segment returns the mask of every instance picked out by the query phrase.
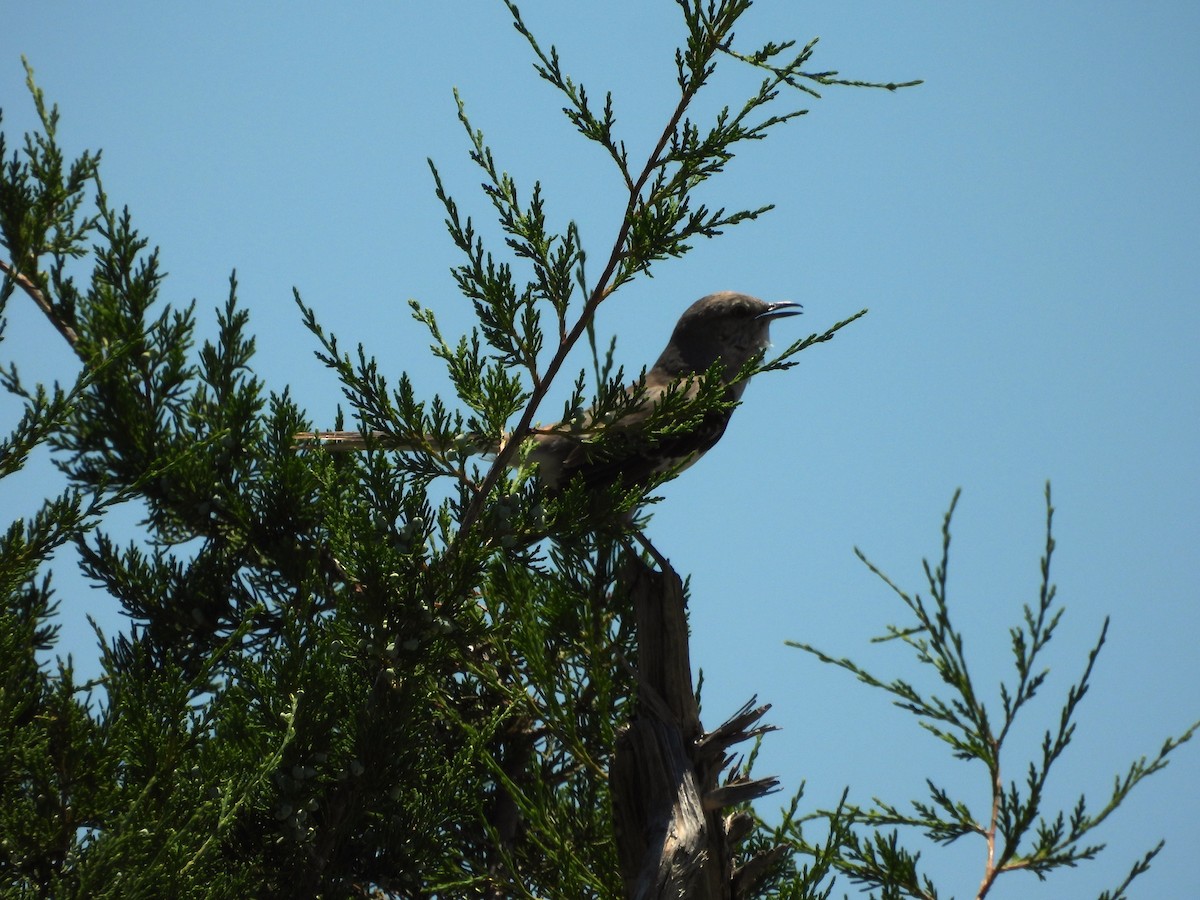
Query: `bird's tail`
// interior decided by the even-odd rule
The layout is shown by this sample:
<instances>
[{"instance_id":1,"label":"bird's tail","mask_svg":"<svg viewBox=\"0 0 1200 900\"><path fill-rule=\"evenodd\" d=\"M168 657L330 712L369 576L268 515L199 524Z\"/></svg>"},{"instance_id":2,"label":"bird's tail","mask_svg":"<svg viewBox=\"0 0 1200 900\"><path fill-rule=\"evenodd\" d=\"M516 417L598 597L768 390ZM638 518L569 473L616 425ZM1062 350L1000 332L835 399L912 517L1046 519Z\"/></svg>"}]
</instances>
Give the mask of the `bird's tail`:
<instances>
[{"instance_id":1,"label":"bird's tail","mask_svg":"<svg viewBox=\"0 0 1200 900\"><path fill-rule=\"evenodd\" d=\"M323 449L335 452L353 452L365 450L369 447L394 448L394 438L382 432L367 433L356 431L325 431L323 432L305 432L297 433L293 436L296 449Z\"/></svg>"},{"instance_id":2,"label":"bird's tail","mask_svg":"<svg viewBox=\"0 0 1200 900\"><path fill-rule=\"evenodd\" d=\"M302 432L294 434L294 448L301 450L320 449L332 452L358 452L370 449L394 450L404 452L426 451L441 454L457 451L466 454L494 455L500 449L495 439L474 433L456 436L451 441L444 441L427 435L421 440L406 438L384 432L338 431Z\"/></svg>"}]
</instances>

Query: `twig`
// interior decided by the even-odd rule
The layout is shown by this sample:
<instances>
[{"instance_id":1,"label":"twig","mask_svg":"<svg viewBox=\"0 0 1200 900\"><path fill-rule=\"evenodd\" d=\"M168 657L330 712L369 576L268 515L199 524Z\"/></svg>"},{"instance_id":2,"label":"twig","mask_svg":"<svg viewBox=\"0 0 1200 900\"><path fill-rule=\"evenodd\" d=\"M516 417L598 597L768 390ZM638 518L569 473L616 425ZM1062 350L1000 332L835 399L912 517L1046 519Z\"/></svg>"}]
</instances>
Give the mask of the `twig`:
<instances>
[{"instance_id":1,"label":"twig","mask_svg":"<svg viewBox=\"0 0 1200 900\"><path fill-rule=\"evenodd\" d=\"M54 326L67 341L73 349L78 350L79 337L74 328L59 317L53 305L43 292L29 277L18 271L10 264L0 258L0 272L28 295L42 311Z\"/></svg>"},{"instance_id":2,"label":"twig","mask_svg":"<svg viewBox=\"0 0 1200 900\"><path fill-rule=\"evenodd\" d=\"M601 302L613 291L609 283L624 253L624 249L643 190L655 169L661 164L660 158L691 101L703 83L703 79L694 79L683 92L671 117L637 180L631 187L624 217L608 260L576 323L561 341L558 349L533 389L522 416L506 444L500 450L461 521L459 534L467 534L481 513L484 502L508 466L508 462L529 432L536 411L572 348L585 332Z\"/></svg>"}]
</instances>

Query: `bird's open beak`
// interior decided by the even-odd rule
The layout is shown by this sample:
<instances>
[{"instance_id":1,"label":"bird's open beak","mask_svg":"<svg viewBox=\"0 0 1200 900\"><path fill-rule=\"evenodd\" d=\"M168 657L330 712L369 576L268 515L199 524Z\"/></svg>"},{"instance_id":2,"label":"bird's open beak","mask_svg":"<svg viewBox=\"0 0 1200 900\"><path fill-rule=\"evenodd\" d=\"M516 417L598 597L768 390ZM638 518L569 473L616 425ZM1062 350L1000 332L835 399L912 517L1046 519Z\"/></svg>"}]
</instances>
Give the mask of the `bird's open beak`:
<instances>
[{"instance_id":1,"label":"bird's open beak","mask_svg":"<svg viewBox=\"0 0 1200 900\"><path fill-rule=\"evenodd\" d=\"M769 304L768 310L760 314L755 318L772 320L778 318L802 314L803 310L801 304L791 301L777 301Z\"/></svg>"}]
</instances>

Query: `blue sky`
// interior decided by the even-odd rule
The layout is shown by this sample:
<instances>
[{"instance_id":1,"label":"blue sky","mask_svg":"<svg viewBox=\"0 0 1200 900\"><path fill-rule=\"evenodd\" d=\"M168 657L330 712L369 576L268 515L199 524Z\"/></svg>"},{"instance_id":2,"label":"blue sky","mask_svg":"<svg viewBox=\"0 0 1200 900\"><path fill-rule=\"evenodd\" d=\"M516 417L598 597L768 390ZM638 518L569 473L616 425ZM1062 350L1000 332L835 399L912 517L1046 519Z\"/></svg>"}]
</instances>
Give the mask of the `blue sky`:
<instances>
[{"instance_id":1,"label":"blue sky","mask_svg":"<svg viewBox=\"0 0 1200 900\"><path fill-rule=\"evenodd\" d=\"M902 615L897 601L852 555L855 545L907 589L922 588L920 557L938 554L940 520L955 488L962 487L950 567L951 600L983 686L1007 676L1007 629L1036 598L1046 479L1053 481L1058 546L1054 574L1067 615L1048 657L1054 671L1006 768L1018 780L1107 615L1113 624L1052 799L1069 806L1082 791L1099 806L1117 773L1200 716L1200 606L1194 570L1200 513L1200 353L1200 170L1197 161L1200 6L1182 2L956 4L951 2L800 4L760 0L738 33L746 48L769 39L821 37L814 66L864 80L926 80L899 94L829 88L802 119L741 153L703 196L710 205L778 205L773 214L735 229L617 294L597 322L630 370L652 361L682 308L717 288L804 302L806 316L776 324L776 341L824 328L866 306L872 312L787 371L756 380L720 446L665 491L649 534L692 585L693 663L705 670L705 721L714 726L753 694L775 706L759 765L793 790L804 779L812 805L831 806L847 783L858 800L920 798L925 775L959 786L982 807L983 771L949 760L935 740L865 687L782 643L793 638L857 660L886 676L923 677L898 650L865 643ZM433 307L449 335L470 327L470 310L447 273L455 259L425 160L432 156L465 210L488 219L451 94L456 86L503 166L526 192L540 178L553 223L578 222L593 261L606 256L621 210L620 186L599 150L573 135L498 0L432 4L16 4L0 37L0 98L10 139L33 125L19 54L62 113L61 136L68 149L103 148L105 189L162 251L170 303L197 301L206 330L235 267L259 343L258 374L276 391L287 384L318 425L331 424L340 391L317 361L290 296L293 285L348 347L362 340L392 378L407 369L422 392L447 390L406 300ZM611 89L622 135L634 156L647 152L672 106L677 6L665 0L577 4L532 0L521 5L528 24L595 96ZM1043 884L1011 875L991 897L1089 897L1118 882L1130 863L1163 836L1169 843L1134 896L1183 896L1195 888L1193 798L1200 796L1200 757L1192 745L1137 791L1100 836L1110 844L1098 862ZM1 353L29 378L71 380L75 364L55 332L16 296ZM84 613L121 627L104 598L61 574L63 646L86 666L94 653ZM925 853L948 895L974 895L984 848L966 843ZM42 468L0 495L8 517L31 512L55 479ZM758 79L727 65L697 115L740 101ZM550 420L570 388L566 380L542 412ZM16 407L0 397L0 413L11 423Z\"/></svg>"}]
</instances>

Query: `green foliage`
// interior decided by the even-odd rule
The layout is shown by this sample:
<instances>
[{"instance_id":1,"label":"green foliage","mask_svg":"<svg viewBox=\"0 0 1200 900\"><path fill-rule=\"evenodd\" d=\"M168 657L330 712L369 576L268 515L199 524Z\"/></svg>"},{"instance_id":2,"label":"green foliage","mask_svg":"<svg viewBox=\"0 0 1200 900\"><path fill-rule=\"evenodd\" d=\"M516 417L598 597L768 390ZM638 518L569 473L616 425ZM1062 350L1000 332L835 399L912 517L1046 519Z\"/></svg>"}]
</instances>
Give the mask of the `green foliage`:
<instances>
[{"instance_id":1,"label":"green foliage","mask_svg":"<svg viewBox=\"0 0 1200 900\"><path fill-rule=\"evenodd\" d=\"M792 644L826 662L847 670L865 684L892 694L894 704L917 717L918 724L945 744L955 759L981 763L991 803L982 815L931 779L927 780L928 800L911 800L911 813L878 799L870 809L849 805L810 818L824 818L841 838L841 851L833 867L866 888L879 890L881 897L937 898L935 883L919 871L919 853L905 848L894 825L916 830L939 845L974 835L985 842L987 863L977 896L985 897L1002 874L1028 870L1041 879L1057 870L1091 860L1105 847L1091 836L1139 783L1167 765L1169 755L1200 729L1199 721L1177 738L1168 738L1153 759L1140 758L1115 779L1112 792L1101 808L1090 810L1083 795L1071 810L1046 810L1046 788L1051 771L1075 737L1077 708L1090 688L1092 671L1109 629L1107 618L1078 680L1068 688L1056 726L1047 730L1022 780L1006 780L1004 762L1020 751L1012 748L1012 730L1018 715L1041 689L1050 670L1041 660L1063 614L1049 575L1055 543L1052 532L1053 509L1047 484L1046 538L1037 603L1024 606L1021 623L1008 631L1016 680L999 685L1000 716L994 717L969 671L963 634L952 624L947 589L951 518L959 496L957 492L944 519L942 553L937 565L924 564L930 598L904 591L859 552L859 557L904 602L914 621L903 626L889 625L882 641L900 641L914 651L918 664L932 668L949 697L921 691L906 679L881 680L848 658L835 658L807 644ZM1104 897L1121 898L1132 879L1146 870L1163 845L1160 841L1135 864L1124 882ZM792 844L805 853L819 853L823 848L809 845L797 827Z\"/></svg>"},{"instance_id":2,"label":"green foliage","mask_svg":"<svg viewBox=\"0 0 1200 900\"><path fill-rule=\"evenodd\" d=\"M4 443L0 475L18 472L36 446L47 445L68 487L30 520L14 522L0 547L0 574L5 592L3 744L14 762L2 780L5 887L29 895L285 896L347 893L612 896L618 888L606 774L617 730L626 716L634 645L615 582L619 518L641 499L628 491L597 498L573 489L545 499L527 473L507 473L543 397L604 299L635 275L765 208L728 213L693 202L693 192L733 159L733 148L800 114L764 112L807 57L770 74L761 91L703 128L685 114L730 44L732 26L748 3L681 4L686 41L679 54L679 104L648 159L633 167L617 135L611 97L600 115L510 4L516 28L529 40L538 72L565 93L570 123L609 151L629 209L596 282L588 281L578 229L549 224L539 184L526 194L501 168L460 102L460 118L507 245L503 259L489 251L430 163L451 240L464 255L451 274L478 316L478 329L457 339L444 337L432 310L414 307L450 377L455 398L418 397L404 372L393 387L363 349L347 355L297 297L323 358L341 380L356 423L408 440L413 452L352 458L297 453L292 436L308 424L287 392L271 393L250 370L255 345L234 279L216 316L217 338L195 346L196 310L163 304L158 254L100 186L97 153L68 163L56 140L57 114L29 79L42 126L6 164L0 188L4 304L18 291L38 304L80 358L80 374L71 389L25 388L11 363L3 383L26 403L24 417ZM95 684L75 684L68 664L51 674L38 662L56 637L47 560L70 543L85 577L119 601L133 622L129 634L101 640L103 675ZM581 373L568 408L575 420L611 421L641 399L625 393L610 357L596 367L595 403ZM725 402L711 377L695 398L672 394L654 414L652 426L670 434ZM133 503L142 519L137 533L106 522L109 508ZM476 452L501 442L500 458L481 471Z\"/></svg>"},{"instance_id":3,"label":"green foliage","mask_svg":"<svg viewBox=\"0 0 1200 900\"><path fill-rule=\"evenodd\" d=\"M648 157L630 160L610 95L599 108L508 2L516 29L528 40L537 73L562 94L567 122L608 157L627 212L591 279L575 223L550 224L539 183L525 192L503 171L459 100L459 116L505 246L494 255L430 162L450 239L464 256L451 274L479 321L466 336L445 336L431 308L413 307L452 383L454 398L420 397L403 371L391 383L361 345L351 355L321 327L314 309L295 299L359 426L402 440L409 452L352 456L298 453L293 436L312 425L287 391L272 392L251 371L255 345L235 277L215 314L216 338L196 346L197 310L166 305L156 250L101 188L98 152L68 162L56 140L58 114L28 78L42 128L10 156L0 135L0 318L11 297L33 300L80 359L67 387L24 386L13 362L0 371L4 386L25 404L22 418L0 442L0 478L19 473L37 447L48 448L66 486L30 517L13 521L0 540L0 816L0 888L6 895L103 897L488 896L612 897L620 894L607 776L616 736L629 714L637 649L617 569L630 513L651 499L634 490L543 492L528 472L510 469L571 349L587 334L595 355L593 384L580 372L562 418L567 429L613 422L642 398L596 349L592 323L600 304L633 278L771 207L709 209L697 194L741 149L804 112L778 106L784 90L848 84L896 89L807 70L816 44L771 43L747 54L734 49L733 27L751 3L679 1L683 33L676 59L678 101ZM893 837L860 838L853 825L920 824L945 840L973 830L967 810L937 790L913 817L843 805L823 843L804 841L798 796L778 826L759 825L747 847L792 846L812 858L773 882L777 896L830 897L836 871L876 884L913 862ZM1090 854L1081 841L1176 745L1132 771L1101 812L1034 821L1043 776L1073 733L1067 716L1023 792L1006 790L991 825L1000 870L1022 866L1042 873ZM54 552L121 604L131 623L128 635L98 636L103 674L95 683L77 684L69 660L49 668L59 613L49 573ZM999 744L974 696L948 703L909 692L903 700L959 752L999 760ZM1057 623L1048 594L1012 639L1022 675L1002 703L1007 724L1042 682L1033 665ZM895 631L956 684L967 685L965 661L941 604L928 616L915 600L921 630ZM650 415L649 430L667 437L727 404L711 371L695 392L669 392ZM702 123L689 110L725 59L766 73L758 91ZM861 312L748 367L742 376L789 367L798 352L831 337ZM110 514L123 505L141 518L134 532ZM623 437L591 429L599 454Z\"/></svg>"}]
</instances>

